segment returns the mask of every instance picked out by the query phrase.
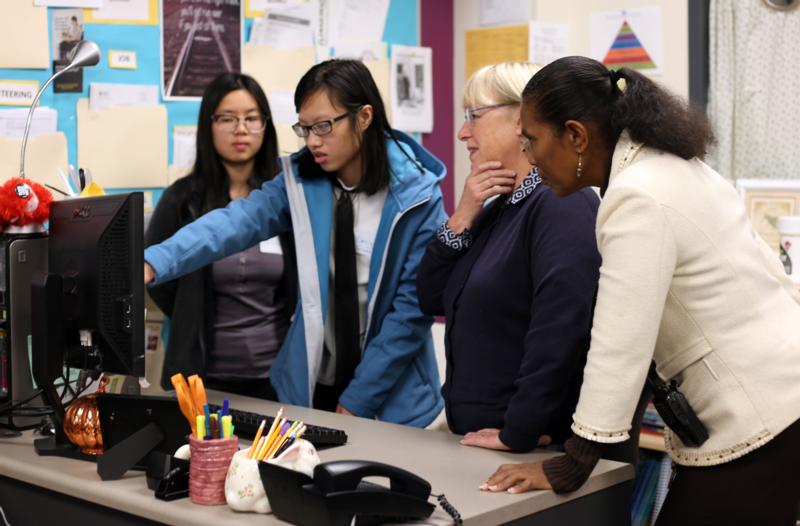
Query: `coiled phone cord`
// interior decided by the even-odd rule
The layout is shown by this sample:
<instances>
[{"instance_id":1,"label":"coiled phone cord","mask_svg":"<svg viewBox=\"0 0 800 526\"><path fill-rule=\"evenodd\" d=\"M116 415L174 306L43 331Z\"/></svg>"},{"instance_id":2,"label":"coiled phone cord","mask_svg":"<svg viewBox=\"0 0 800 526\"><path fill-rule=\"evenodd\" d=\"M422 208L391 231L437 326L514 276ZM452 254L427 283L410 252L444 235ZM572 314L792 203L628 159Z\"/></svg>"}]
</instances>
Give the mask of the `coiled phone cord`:
<instances>
[{"instance_id":1,"label":"coiled phone cord","mask_svg":"<svg viewBox=\"0 0 800 526\"><path fill-rule=\"evenodd\" d=\"M459 512L456 509L446 498L444 494L437 495L435 494L430 494L438 500L440 506L453 518L455 526L461 526L463 522Z\"/></svg>"}]
</instances>

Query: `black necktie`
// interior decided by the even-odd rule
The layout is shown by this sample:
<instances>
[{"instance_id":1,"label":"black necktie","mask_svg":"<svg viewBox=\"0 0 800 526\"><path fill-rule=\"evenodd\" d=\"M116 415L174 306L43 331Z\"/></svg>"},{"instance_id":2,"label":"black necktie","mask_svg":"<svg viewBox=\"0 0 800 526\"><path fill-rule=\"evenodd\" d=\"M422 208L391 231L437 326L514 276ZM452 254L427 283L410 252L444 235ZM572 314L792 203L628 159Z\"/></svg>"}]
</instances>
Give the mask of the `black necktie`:
<instances>
[{"instance_id":1,"label":"black necktie","mask_svg":"<svg viewBox=\"0 0 800 526\"><path fill-rule=\"evenodd\" d=\"M360 329L354 230L354 218L351 194L343 189L336 205L334 237L334 321L336 365L335 374L336 387L343 389L348 385L360 360L361 352L359 338Z\"/></svg>"}]
</instances>

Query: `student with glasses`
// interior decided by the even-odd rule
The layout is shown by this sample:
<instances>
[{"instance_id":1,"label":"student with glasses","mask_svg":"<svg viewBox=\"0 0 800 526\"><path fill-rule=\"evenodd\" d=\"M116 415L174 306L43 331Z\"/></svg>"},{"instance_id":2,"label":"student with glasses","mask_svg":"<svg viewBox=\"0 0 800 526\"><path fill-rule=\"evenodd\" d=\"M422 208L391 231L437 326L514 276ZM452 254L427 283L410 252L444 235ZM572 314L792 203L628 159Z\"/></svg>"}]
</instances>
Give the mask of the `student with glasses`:
<instances>
[{"instance_id":1,"label":"student with glasses","mask_svg":"<svg viewBox=\"0 0 800 526\"><path fill-rule=\"evenodd\" d=\"M446 376L443 389L448 424L452 432L465 435L461 444L501 450L529 451L539 445L559 446L570 434L571 415L576 404L589 341L593 304L600 262L593 233L599 198L589 189L561 201L542 183L537 168L528 161L518 142L522 88L539 67L529 63L509 62L481 68L466 82L463 98L465 121L457 135L469 152L471 167L460 202L452 216L441 224L436 236L428 245L418 273L418 292L423 313L445 316Z\"/></svg>"},{"instance_id":2,"label":"student with glasses","mask_svg":"<svg viewBox=\"0 0 800 526\"><path fill-rule=\"evenodd\" d=\"M282 162L283 173L243 199L211 213L178 232L174 237L146 251L145 281L165 282L274 234L293 232L298 252L299 297L285 342L272 368L271 379L280 401L420 427L430 424L443 407L430 329L433 319L420 311L415 286L417 268L425 246L445 217L439 183L446 173L443 164L408 136L390 128L380 94L367 68L357 60L330 60L313 66L299 81L294 100L299 119L294 129L307 146Z\"/></svg>"},{"instance_id":3,"label":"student with glasses","mask_svg":"<svg viewBox=\"0 0 800 526\"><path fill-rule=\"evenodd\" d=\"M161 381L163 388L171 389L170 377L175 373L202 374L208 387L275 400L277 396L269 381L272 364L288 330L296 296L296 264L291 232L279 236L255 240L226 257L213 260L175 280L151 287L150 296L169 318L169 333ZM159 243L205 214L245 197L278 173L278 145L267 98L258 83L246 74L226 73L213 80L204 91L199 113L195 164L190 174L178 180L164 191L146 232L146 246Z\"/></svg>"}]
</instances>

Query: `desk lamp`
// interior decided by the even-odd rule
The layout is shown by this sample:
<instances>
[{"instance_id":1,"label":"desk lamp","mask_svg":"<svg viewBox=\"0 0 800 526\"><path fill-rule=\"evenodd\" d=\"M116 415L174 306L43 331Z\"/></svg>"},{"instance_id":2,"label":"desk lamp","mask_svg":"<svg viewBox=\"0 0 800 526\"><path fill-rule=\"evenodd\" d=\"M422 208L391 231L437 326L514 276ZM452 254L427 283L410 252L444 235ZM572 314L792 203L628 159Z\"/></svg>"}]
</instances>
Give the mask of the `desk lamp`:
<instances>
[{"instance_id":1,"label":"desk lamp","mask_svg":"<svg viewBox=\"0 0 800 526\"><path fill-rule=\"evenodd\" d=\"M21 145L19 178L25 178L24 167L26 147L31 124L34 111L40 97L46 88L57 78L63 74L76 68L94 66L100 61L100 50L98 46L94 41L82 40L71 51L69 57L69 62L67 66L53 74L38 91L32 103L27 118Z\"/></svg>"}]
</instances>

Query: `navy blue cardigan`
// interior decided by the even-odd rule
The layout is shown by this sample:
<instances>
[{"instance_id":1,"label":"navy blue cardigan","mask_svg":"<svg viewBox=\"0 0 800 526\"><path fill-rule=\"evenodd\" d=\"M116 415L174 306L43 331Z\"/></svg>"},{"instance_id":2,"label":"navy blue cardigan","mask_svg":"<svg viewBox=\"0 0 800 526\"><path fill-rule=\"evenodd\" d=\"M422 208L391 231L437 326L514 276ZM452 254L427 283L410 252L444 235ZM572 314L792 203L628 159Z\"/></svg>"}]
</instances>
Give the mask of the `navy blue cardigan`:
<instances>
[{"instance_id":1,"label":"navy blue cardigan","mask_svg":"<svg viewBox=\"0 0 800 526\"><path fill-rule=\"evenodd\" d=\"M459 434L486 428L499 428L501 441L514 450L525 451L535 448L540 435L547 434L558 444L570 436L571 419L578 397L587 353L600 264L594 231L599 199L591 189L584 189L566 198L558 198L542 183L517 204L507 204L502 197L483 210L471 229L474 241L468 249L457 252L435 237L429 244L418 271L417 283L420 306L425 314L445 316L446 377L442 391L446 404L446 414L450 430Z\"/></svg>"}]
</instances>

